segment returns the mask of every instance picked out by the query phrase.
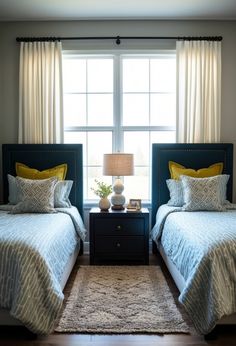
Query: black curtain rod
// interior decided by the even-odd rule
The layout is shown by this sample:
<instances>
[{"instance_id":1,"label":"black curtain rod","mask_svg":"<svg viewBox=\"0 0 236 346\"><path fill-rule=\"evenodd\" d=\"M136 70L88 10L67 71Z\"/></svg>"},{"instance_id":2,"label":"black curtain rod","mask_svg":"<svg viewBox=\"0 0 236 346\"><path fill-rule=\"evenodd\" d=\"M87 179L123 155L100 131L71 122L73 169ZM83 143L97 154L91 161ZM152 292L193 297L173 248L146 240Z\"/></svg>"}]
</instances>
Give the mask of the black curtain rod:
<instances>
[{"instance_id":1,"label":"black curtain rod","mask_svg":"<svg viewBox=\"0 0 236 346\"><path fill-rule=\"evenodd\" d=\"M17 37L16 40L18 42L34 42L55 41L76 40L115 40L115 41L118 46L121 42L121 40L125 40L129 39L134 40L144 40L148 39L153 40L175 40L204 41L202 40L211 41L222 41L222 36L212 36L214 37L208 36L193 37L189 36L179 37L174 37L142 36L139 37L135 36L122 36L108 37L105 36L101 37Z\"/></svg>"}]
</instances>

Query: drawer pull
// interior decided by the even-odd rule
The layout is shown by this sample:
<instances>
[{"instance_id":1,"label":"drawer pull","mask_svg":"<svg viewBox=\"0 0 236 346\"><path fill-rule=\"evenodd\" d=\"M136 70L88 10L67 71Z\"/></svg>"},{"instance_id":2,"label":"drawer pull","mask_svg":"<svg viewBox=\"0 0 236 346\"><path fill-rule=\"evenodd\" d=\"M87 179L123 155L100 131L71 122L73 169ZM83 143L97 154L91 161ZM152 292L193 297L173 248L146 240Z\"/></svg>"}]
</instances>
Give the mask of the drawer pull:
<instances>
[{"instance_id":1,"label":"drawer pull","mask_svg":"<svg viewBox=\"0 0 236 346\"><path fill-rule=\"evenodd\" d=\"M116 230L121 230L122 228L122 226L121 225L117 225L116 228Z\"/></svg>"},{"instance_id":2,"label":"drawer pull","mask_svg":"<svg viewBox=\"0 0 236 346\"><path fill-rule=\"evenodd\" d=\"M116 244L117 248L120 248L122 246L120 245L122 244L118 243Z\"/></svg>"}]
</instances>

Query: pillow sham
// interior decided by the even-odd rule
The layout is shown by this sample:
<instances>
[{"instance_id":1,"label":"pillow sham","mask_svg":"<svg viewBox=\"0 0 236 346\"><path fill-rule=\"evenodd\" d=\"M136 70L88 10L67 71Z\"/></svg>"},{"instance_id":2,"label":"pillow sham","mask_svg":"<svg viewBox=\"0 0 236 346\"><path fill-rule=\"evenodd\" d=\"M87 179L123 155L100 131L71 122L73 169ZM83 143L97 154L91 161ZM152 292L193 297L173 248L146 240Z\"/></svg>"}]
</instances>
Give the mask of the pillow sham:
<instances>
[{"instance_id":1,"label":"pillow sham","mask_svg":"<svg viewBox=\"0 0 236 346\"><path fill-rule=\"evenodd\" d=\"M180 176L183 186L183 191L184 201L183 210L190 211L203 210L216 211L220 211L225 210L226 198L226 189L229 175L218 175L213 177L205 178L195 178L187 176Z\"/></svg>"},{"instance_id":2,"label":"pillow sham","mask_svg":"<svg viewBox=\"0 0 236 346\"><path fill-rule=\"evenodd\" d=\"M73 180L64 180L62 181L58 181L55 187L54 194L54 206L55 208L60 207L65 207L63 208L71 207L71 203L69 199L70 192L73 184ZM15 205L16 204L20 202L20 197L17 184L16 177L12 176L13 175L8 174L8 178L9 192L8 200L9 204Z\"/></svg>"},{"instance_id":3,"label":"pillow sham","mask_svg":"<svg viewBox=\"0 0 236 346\"><path fill-rule=\"evenodd\" d=\"M17 176L28 179L47 179L51 177L57 177L59 181L60 180L64 180L66 176L67 170L67 164L62 164L42 171L36 170L38 169L31 168L24 164L17 162L16 161L15 167Z\"/></svg>"},{"instance_id":4,"label":"pillow sham","mask_svg":"<svg viewBox=\"0 0 236 346\"><path fill-rule=\"evenodd\" d=\"M186 168L183 166L175 162L171 161L169 161L169 168L171 179L174 179L179 180L181 175L184 175L199 178L204 178L218 175L222 174L223 168L223 163L216 163L212 165L207 168L203 168L196 170L190 168Z\"/></svg>"},{"instance_id":5,"label":"pillow sham","mask_svg":"<svg viewBox=\"0 0 236 346\"><path fill-rule=\"evenodd\" d=\"M171 206L182 207L184 203L183 189L182 182L183 181L172 179L168 179L167 181L166 179L167 186L169 190L170 195L170 199L167 203L167 205Z\"/></svg>"},{"instance_id":6,"label":"pillow sham","mask_svg":"<svg viewBox=\"0 0 236 346\"><path fill-rule=\"evenodd\" d=\"M20 202L13 207L10 212L11 214L28 213L53 213L57 211L54 208L54 194L55 186L58 180L54 177L47 179L34 180L30 179L25 179L20 177L16 177L16 182L20 198Z\"/></svg>"},{"instance_id":7,"label":"pillow sham","mask_svg":"<svg viewBox=\"0 0 236 346\"><path fill-rule=\"evenodd\" d=\"M73 183L73 181L71 180L66 180L62 181L58 181L55 187L54 198L54 207L59 208L59 207L63 208L66 208L71 207L71 203L69 199L69 197Z\"/></svg>"},{"instance_id":8,"label":"pillow sham","mask_svg":"<svg viewBox=\"0 0 236 346\"><path fill-rule=\"evenodd\" d=\"M9 174L7 175L8 181L8 192L9 190L8 200L9 204L15 205L16 204L20 201L19 196L18 188L17 187L16 178L13 176Z\"/></svg>"}]
</instances>

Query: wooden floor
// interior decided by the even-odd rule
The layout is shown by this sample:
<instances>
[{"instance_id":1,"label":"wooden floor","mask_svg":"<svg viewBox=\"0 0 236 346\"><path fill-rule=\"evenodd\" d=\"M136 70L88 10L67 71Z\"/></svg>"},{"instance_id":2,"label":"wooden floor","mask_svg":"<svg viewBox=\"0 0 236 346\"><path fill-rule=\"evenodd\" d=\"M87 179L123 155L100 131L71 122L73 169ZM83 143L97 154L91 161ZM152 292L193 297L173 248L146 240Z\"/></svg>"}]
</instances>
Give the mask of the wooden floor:
<instances>
[{"instance_id":1,"label":"wooden floor","mask_svg":"<svg viewBox=\"0 0 236 346\"><path fill-rule=\"evenodd\" d=\"M207 340L202 336L198 335L192 328L190 334L177 334L155 335L90 335L54 333L46 337L39 337L36 339L29 339L29 335L18 329L13 329L1 331L0 328L0 346L23 346L27 345L32 346L155 346L196 346L204 345L227 346L236 346L236 327L223 327L217 330L216 338L211 340ZM164 265L159 257L150 255L150 265L161 265L171 290L177 302L178 291ZM86 255L79 257L79 264L88 265L88 258Z\"/></svg>"}]
</instances>

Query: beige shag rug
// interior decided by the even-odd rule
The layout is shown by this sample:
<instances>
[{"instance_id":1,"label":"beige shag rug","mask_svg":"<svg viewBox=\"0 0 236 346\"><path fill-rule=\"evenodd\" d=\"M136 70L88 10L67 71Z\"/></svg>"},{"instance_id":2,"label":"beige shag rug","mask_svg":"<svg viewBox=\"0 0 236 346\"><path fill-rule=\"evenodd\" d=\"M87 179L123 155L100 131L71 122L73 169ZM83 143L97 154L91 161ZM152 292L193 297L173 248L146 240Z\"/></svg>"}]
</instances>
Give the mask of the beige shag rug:
<instances>
[{"instance_id":1,"label":"beige shag rug","mask_svg":"<svg viewBox=\"0 0 236 346\"><path fill-rule=\"evenodd\" d=\"M161 270L159 266L80 266L58 325L55 330L56 332L91 333L117 334L132 333L150 333L154 334L171 333L188 333L189 329L177 307Z\"/></svg>"}]
</instances>

